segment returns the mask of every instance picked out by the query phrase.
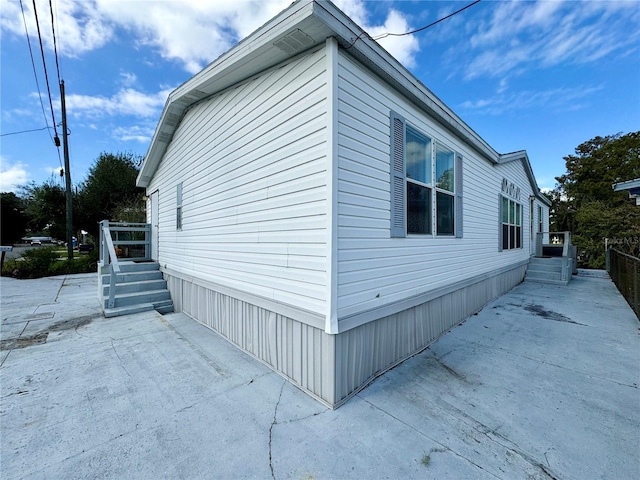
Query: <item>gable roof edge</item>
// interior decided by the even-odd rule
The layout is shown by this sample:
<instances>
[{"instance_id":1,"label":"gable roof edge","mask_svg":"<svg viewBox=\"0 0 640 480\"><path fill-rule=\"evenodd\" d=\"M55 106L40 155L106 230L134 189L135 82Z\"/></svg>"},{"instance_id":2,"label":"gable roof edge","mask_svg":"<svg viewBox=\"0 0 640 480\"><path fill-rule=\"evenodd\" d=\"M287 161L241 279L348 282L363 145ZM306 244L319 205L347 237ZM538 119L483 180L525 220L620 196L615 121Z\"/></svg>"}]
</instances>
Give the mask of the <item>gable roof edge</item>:
<instances>
[{"instance_id":1,"label":"gable roof edge","mask_svg":"<svg viewBox=\"0 0 640 480\"><path fill-rule=\"evenodd\" d=\"M521 151L512 152L504 154L500 154L500 158L499 163L502 164L520 160L522 163L534 193L534 196L550 208L552 204L550 199L542 193L535 178L526 150L519 150Z\"/></svg>"}]
</instances>

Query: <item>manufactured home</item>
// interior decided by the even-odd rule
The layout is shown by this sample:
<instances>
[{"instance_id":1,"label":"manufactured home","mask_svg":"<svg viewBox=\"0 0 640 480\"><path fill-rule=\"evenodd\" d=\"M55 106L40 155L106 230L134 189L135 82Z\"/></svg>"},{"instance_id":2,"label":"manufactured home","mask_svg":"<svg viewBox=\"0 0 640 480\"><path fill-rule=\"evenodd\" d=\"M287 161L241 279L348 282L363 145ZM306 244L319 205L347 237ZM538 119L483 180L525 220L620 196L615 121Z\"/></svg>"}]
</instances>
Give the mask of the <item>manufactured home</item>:
<instances>
[{"instance_id":1,"label":"manufactured home","mask_svg":"<svg viewBox=\"0 0 640 480\"><path fill-rule=\"evenodd\" d=\"M499 154L456 114L337 7L326 1L298 0L170 94L136 182L146 189L151 253L167 283L175 309L214 330L328 406L337 407L381 373L419 351L494 298L523 281L528 264L547 228L550 202L538 189L526 151Z\"/></svg>"}]
</instances>

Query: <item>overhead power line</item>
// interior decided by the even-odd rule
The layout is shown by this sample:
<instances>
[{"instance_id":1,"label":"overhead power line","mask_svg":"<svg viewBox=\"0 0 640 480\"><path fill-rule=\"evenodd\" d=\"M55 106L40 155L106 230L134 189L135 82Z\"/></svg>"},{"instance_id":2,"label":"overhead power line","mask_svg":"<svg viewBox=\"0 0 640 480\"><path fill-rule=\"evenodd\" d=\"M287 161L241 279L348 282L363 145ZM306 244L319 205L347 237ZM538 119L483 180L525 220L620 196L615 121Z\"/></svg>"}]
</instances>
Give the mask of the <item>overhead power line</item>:
<instances>
[{"instance_id":1,"label":"overhead power line","mask_svg":"<svg viewBox=\"0 0 640 480\"><path fill-rule=\"evenodd\" d=\"M0 138L1 137L20 134L33 132L45 130L50 129L52 129L52 127L49 126L43 127L42 128L25 130L7 133L0 134Z\"/></svg>"},{"instance_id":2,"label":"overhead power line","mask_svg":"<svg viewBox=\"0 0 640 480\"><path fill-rule=\"evenodd\" d=\"M443 21L456 15L480 2L482 0L475 0L475 1L456 11L425 26L408 32L400 33L385 33L375 37L373 37L373 40L377 40L391 36L399 36L410 35L427 29Z\"/></svg>"},{"instance_id":3,"label":"overhead power line","mask_svg":"<svg viewBox=\"0 0 640 480\"><path fill-rule=\"evenodd\" d=\"M390 36L402 36L414 34L420 32L429 28L443 21L456 15L480 2L482 0L476 0L471 3L460 9L432 23L417 29L406 32L400 33L385 33L375 37L369 37L376 41ZM348 45L345 49L351 48L364 35L369 35L365 32L361 32L352 43Z\"/></svg>"},{"instance_id":4,"label":"overhead power line","mask_svg":"<svg viewBox=\"0 0 640 480\"><path fill-rule=\"evenodd\" d=\"M33 72L38 92L38 97L41 107L46 127L41 130L46 129L54 145L57 144L48 129L53 129L56 133L56 129L49 126L47 117L42 99L42 95L40 87L31 44L27 26L26 17L22 0L20 0L21 11L28 45ZM62 169L62 160L60 154L59 148L57 148L59 163ZM15 132L2 135L5 136L20 133L26 133L24 132ZM55 128L55 121L54 126ZM57 139L57 132L56 137Z\"/></svg>"},{"instance_id":5,"label":"overhead power line","mask_svg":"<svg viewBox=\"0 0 640 480\"><path fill-rule=\"evenodd\" d=\"M49 128L48 120L47 116L45 112L44 105L42 101L42 95L39 83L32 49L30 39L28 32L24 9L23 5L22 0L20 0L20 6L21 6L23 22L29 50L33 71L36 84L38 91L38 96L42 108L42 112L47 126Z\"/></svg>"},{"instance_id":6,"label":"overhead power line","mask_svg":"<svg viewBox=\"0 0 640 480\"><path fill-rule=\"evenodd\" d=\"M58 84L60 84L61 80L60 68L59 63L57 47L57 43L54 24L55 24L53 8L51 0L49 0L49 3L51 18L52 34L54 50L54 54L56 65Z\"/></svg>"},{"instance_id":7,"label":"overhead power line","mask_svg":"<svg viewBox=\"0 0 640 480\"><path fill-rule=\"evenodd\" d=\"M38 35L42 59L45 78L49 100L54 131L54 140L58 148L60 145L60 140L57 131L50 87L47 70L43 44L38 17L36 4L36 0L32 0Z\"/></svg>"}]
</instances>

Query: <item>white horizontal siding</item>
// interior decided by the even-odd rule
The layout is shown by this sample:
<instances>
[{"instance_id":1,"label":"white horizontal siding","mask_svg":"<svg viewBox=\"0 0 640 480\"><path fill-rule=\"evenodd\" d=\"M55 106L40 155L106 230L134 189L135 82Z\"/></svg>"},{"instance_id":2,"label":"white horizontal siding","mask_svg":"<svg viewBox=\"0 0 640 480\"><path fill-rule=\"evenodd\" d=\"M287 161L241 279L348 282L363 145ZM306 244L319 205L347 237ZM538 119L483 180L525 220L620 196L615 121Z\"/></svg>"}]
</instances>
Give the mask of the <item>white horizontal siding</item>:
<instances>
[{"instance_id":1,"label":"white horizontal siding","mask_svg":"<svg viewBox=\"0 0 640 480\"><path fill-rule=\"evenodd\" d=\"M324 50L319 50L266 72L196 105L185 114L147 190L160 190L159 221L159 260L161 265L177 272L321 314L325 313L326 271L326 155L327 151L326 114L327 94ZM182 231L176 231L176 185L183 182Z\"/></svg>"},{"instance_id":2,"label":"white horizontal siding","mask_svg":"<svg viewBox=\"0 0 640 480\"><path fill-rule=\"evenodd\" d=\"M466 145L405 99L351 58L341 53L339 60L339 85L338 106L339 112L338 257L338 317L342 318L392 303L484 273L521 262L529 256L529 198L531 188L522 163L517 161L495 166L481 158ZM429 136L462 154L464 158L463 178L464 237L460 239L411 236L404 238L390 238L390 110L405 117L408 122ZM499 233L498 200L503 176L521 188L524 244L522 249L502 252L498 248Z\"/></svg>"}]
</instances>

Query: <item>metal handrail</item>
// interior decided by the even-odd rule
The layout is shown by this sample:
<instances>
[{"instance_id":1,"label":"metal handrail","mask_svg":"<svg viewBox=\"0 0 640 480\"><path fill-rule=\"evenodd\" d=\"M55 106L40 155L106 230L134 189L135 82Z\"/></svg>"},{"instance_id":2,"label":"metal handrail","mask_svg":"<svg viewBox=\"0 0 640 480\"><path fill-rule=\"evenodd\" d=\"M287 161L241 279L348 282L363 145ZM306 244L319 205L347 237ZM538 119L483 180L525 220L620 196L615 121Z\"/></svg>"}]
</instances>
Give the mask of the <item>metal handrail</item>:
<instances>
[{"instance_id":1,"label":"metal handrail","mask_svg":"<svg viewBox=\"0 0 640 480\"><path fill-rule=\"evenodd\" d=\"M146 261L151 259L151 228L150 224L143 223L111 222L107 220L100 221L100 226L109 228L109 234L112 239L114 246L144 246L144 255L139 257L135 257L137 260ZM128 235L121 239L119 233L125 233L129 234L136 233L142 233L144 238L139 240L130 240L131 236ZM104 248L105 244L101 239L102 250L101 248L101 261L107 258L108 254ZM100 232L102 237L103 231L101 227Z\"/></svg>"},{"instance_id":2,"label":"metal handrail","mask_svg":"<svg viewBox=\"0 0 640 480\"><path fill-rule=\"evenodd\" d=\"M120 272L120 268L114 245L111 236L111 234L108 223L102 227L103 247L103 252L106 250L107 255L102 258L109 258L110 286L108 304L108 308L113 308L115 304L116 276Z\"/></svg>"}]
</instances>

